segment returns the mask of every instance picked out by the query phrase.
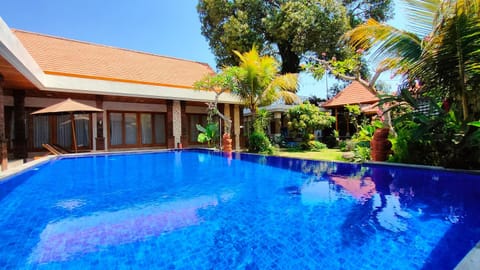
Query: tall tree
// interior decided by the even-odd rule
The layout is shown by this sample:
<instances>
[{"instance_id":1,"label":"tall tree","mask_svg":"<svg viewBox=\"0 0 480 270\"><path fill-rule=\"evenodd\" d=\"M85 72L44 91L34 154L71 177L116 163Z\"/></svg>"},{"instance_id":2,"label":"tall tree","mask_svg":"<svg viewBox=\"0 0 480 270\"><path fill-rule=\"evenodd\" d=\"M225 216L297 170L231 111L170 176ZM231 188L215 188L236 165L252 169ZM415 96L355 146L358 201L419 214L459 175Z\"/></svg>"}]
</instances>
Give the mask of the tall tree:
<instances>
[{"instance_id":1,"label":"tall tree","mask_svg":"<svg viewBox=\"0 0 480 270\"><path fill-rule=\"evenodd\" d=\"M271 104L282 97L288 104L298 100L296 93L298 86L298 79L297 74L290 73L281 75L279 72L279 63L274 57L268 56L261 56L254 46L251 50L245 53L234 51L241 63L237 66L224 67L218 74L210 75L195 83L196 88L215 91L217 94L216 101L219 95L228 89L238 96L244 103L247 108L255 115L260 106L266 106Z\"/></svg>"},{"instance_id":2,"label":"tall tree","mask_svg":"<svg viewBox=\"0 0 480 270\"><path fill-rule=\"evenodd\" d=\"M370 20L347 33L346 37L351 45L373 51L373 57L382 58L382 64L411 79L421 80L422 85L422 91L432 96L451 98L456 106L451 107L460 109L457 113L465 120L477 120L480 116L480 69L478 64L480 60L480 0L443 1L439 0L405 0L407 6L411 32L400 30L388 25L380 23L374 20Z\"/></svg>"},{"instance_id":3,"label":"tall tree","mask_svg":"<svg viewBox=\"0 0 480 270\"><path fill-rule=\"evenodd\" d=\"M244 53L234 51L241 61L238 66L227 68L228 69L233 69L237 83L237 87L233 90L244 102L246 107L255 115L259 106L266 106L271 104L282 97L287 103L291 103L297 100L296 92L298 88L298 75L291 73L281 75L279 72L279 64L274 57L268 56L261 56L255 47L249 51Z\"/></svg>"},{"instance_id":4,"label":"tall tree","mask_svg":"<svg viewBox=\"0 0 480 270\"><path fill-rule=\"evenodd\" d=\"M392 0L343 0L344 5L346 6L348 11L348 15L350 19L350 26L354 27L366 21L371 18L381 22L386 21L392 17Z\"/></svg>"},{"instance_id":5,"label":"tall tree","mask_svg":"<svg viewBox=\"0 0 480 270\"><path fill-rule=\"evenodd\" d=\"M296 73L300 71L300 60L306 53L313 53L319 55L323 52L327 52L331 55L339 54L337 43L339 37L349 28L349 24L345 8L339 1L331 0L299 0L295 1L277 0L266 1L262 0L237 0L233 1L219 0L200 0L197 7L202 25L202 33L207 39L216 57L218 66L235 65L239 63L232 50L245 52L255 44L261 51L268 50L281 59L281 73Z\"/></svg>"}]
</instances>

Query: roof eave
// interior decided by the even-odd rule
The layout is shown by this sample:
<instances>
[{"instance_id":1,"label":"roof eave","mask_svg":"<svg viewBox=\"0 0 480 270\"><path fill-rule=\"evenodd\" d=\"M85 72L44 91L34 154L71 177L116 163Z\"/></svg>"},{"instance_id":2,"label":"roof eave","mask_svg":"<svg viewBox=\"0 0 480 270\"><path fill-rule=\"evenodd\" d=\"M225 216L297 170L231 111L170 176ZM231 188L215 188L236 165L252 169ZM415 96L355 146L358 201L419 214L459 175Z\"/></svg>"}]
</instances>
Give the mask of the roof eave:
<instances>
[{"instance_id":1,"label":"roof eave","mask_svg":"<svg viewBox=\"0 0 480 270\"><path fill-rule=\"evenodd\" d=\"M13 33L8 26L0 16L0 55L14 67L33 84L38 88L41 89L43 88L44 73L40 67L23 45Z\"/></svg>"},{"instance_id":2,"label":"roof eave","mask_svg":"<svg viewBox=\"0 0 480 270\"><path fill-rule=\"evenodd\" d=\"M52 91L72 93L78 93L100 95L111 95L133 97L138 97L158 99L166 99L205 102L209 102L215 100L215 92L166 86L162 86L112 81L62 76L47 74L45 76L45 91ZM222 93L217 100L221 103L238 104L242 104L241 100L236 95L229 93Z\"/></svg>"}]
</instances>

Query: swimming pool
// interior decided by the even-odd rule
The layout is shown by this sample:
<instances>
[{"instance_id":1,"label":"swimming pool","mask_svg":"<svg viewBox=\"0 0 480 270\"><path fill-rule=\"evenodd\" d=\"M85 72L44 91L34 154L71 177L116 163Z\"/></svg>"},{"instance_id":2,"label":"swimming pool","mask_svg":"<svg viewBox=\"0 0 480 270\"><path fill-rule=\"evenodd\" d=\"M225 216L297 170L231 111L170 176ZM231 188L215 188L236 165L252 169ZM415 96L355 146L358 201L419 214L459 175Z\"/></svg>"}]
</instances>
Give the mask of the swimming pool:
<instances>
[{"instance_id":1,"label":"swimming pool","mask_svg":"<svg viewBox=\"0 0 480 270\"><path fill-rule=\"evenodd\" d=\"M219 153L197 150L133 154L114 154L56 158L0 183L0 268L25 269L231 269L452 269L480 239L480 211L478 205L480 194L480 175L457 172L367 164L336 163L236 154L230 159Z\"/></svg>"}]
</instances>

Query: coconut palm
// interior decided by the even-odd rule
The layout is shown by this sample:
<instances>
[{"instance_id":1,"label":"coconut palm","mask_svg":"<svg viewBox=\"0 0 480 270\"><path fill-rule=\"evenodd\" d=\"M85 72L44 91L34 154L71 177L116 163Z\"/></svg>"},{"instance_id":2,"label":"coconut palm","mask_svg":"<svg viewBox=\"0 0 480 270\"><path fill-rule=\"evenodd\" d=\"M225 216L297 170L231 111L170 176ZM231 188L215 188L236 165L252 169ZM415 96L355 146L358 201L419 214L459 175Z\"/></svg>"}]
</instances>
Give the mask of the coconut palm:
<instances>
[{"instance_id":1,"label":"coconut palm","mask_svg":"<svg viewBox=\"0 0 480 270\"><path fill-rule=\"evenodd\" d=\"M450 97L454 103L459 104L459 113L467 120L480 117L479 97L480 85L480 0L460 0L456 1L428 0L404 0L407 11L407 18L411 32L397 29L389 25L370 20L345 34L345 38L354 48L361 48L369 50L374 58L381 59L380 64L410 78L420 79L423 84L422 89L431 95L439 97Z\"/></svg>"},{"instance_id":2,"label":"coconut palm","mask_svg":"<svg viewBox=\"0 0 480 270\"><path fill-rule=\"evenodd\" d=\"M297 74L288 74L280 75L280 64L272 56L261 56L255 47L248 52L242 53L235 51L234 52L240 59L240 66L231 67L227 68L234 74L238 85L232 91L241 98L247 108L251 111L254 116L257 112L259 107L269 105L281 98L287 103L292 103L298 100L296 93L298 86L298 78Z\"/></svg>"}]
</instances>

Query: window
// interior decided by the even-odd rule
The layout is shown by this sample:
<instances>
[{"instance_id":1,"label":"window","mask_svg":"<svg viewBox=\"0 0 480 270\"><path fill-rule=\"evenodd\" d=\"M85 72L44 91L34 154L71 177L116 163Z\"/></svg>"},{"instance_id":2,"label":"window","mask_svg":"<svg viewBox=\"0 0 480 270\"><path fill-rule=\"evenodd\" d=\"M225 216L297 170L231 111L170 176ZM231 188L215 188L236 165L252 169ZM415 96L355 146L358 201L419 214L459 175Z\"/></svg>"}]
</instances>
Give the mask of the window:
<instances>
[{"instance_id":1,"label":"window","mask_svg":"<svg viewBox=\"0 0 480 270\"><path fill-rule=\"evenodd\" d=\"M56 131L57 139L57 144L58 144L63 147L68 149L73 147L72 142L72 136L71 119L69 114L65 114L67 115L61 115L57 116L56 126L57 132Z\"/></svg>"},{"instance_id":2,"label":"window","mask_svg":"<svg viewBox=\"0 0 480 270\"><path fill-rule=\"evenodd\" d=\"M165 114L159 113L147 113L117 112L109 112L110 130L110 145L113 147L125 147L138 146L138 147L150 145L163 145L166 143L165 124Z\"/></svg>"},{"instance_id":3,"label":"window","mask_svg":"<svg viewBox=\"0 0 480 270\"><path fill-rule=\"evenodd\" d=\"M125 139L125 143L128 144L137 144L137 114L135 113L125 113L124 115Z\"/></svg>"},{"instance_id":4,"label":"window","mask_svg":"<svg viewBox=\"0 0 480 270\"><path fill-rule=\"evenodd\" d=\"M150 114L142 113L141 116L141 127L142 133L141 131L142 137L142 144L152 144L152 132L153 134L152 125L152 115Z\"/></svg>"},{"instance_id":5,"label":"window","mask_svg":"<svg viewBox=\"0 0 480 270\"><path fill-rule=\"evenodd\" d=\"M110 113L109 121L110 123L110 143L113 147L115 145L119 145L123 144L123 134L122 127L123 117L122 113Z\"/></svg>"},{"instance_id":6,"label":"window","mask_svg":"<svg viewBox=\"0 0 480 270\"><path fill-rule=\"evenodd\" d=\"M46 143L50 143L50 129L49 116L47 115L36 115L34 116L33 117L33 147L37 149L42 148L42 144Z\"/></svg>"},{"instance_id":7,"label":"window","mask_svg":"<svg viewBox=\"0 0 480 270\"><path fill-rule=\"evenodd\" d=\"M166 138L165 119L165 115L156 113L157 114L153 114L154 119L154 123L155 143L158 144L166 144Z\"/></svg>"},{"instance_id":8,"label":"window","mask_svg":"<svg viewBox=\"0 0 480 270\"><path fill-rule=\"evenodd\" d=\"M72 129L72 120L75 119L75 132L77 147L82 148L87 148L91 147L91 114L87 113L83 114L73 114L45 115L36 115L32 116L33 130L33 134L32 141L34 150L42 148L42 144L48 143L53 144L57 144L67 149L74 149Z\"/></svg>"},{"instance_id":9,"label":"window","mask_svg":"<svg viewBox=\"0 0 480 270\"><path fill-rule=\"evenodd\" d=\"M75 128L76 140L78 148L79 147L89 147L90 145L90 121L89 114L74 114Z\"/></svg>"},{"instance_id":10,"label":"window","mask_svg":"<svg viewBox=\"0 0 480 270\"><path fill-rule=\"evenodd\" d=\"M206 126L207 122L207 115L196 114L193 114L189 115L189 142L192 143L198 143L197 139L199 132L196 126L198 124L204 127Z\"/></svg>"}]
</instances>

